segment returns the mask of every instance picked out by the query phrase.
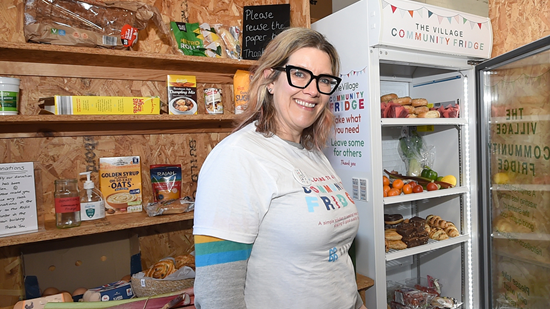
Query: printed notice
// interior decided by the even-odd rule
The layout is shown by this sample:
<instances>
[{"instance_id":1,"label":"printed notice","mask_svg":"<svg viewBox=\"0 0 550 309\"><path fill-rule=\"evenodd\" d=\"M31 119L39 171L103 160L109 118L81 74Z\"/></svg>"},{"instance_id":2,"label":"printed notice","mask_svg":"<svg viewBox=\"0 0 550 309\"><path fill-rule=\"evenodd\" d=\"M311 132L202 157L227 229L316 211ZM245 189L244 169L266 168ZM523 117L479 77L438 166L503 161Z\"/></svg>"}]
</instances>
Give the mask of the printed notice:
<instances>
[{"instance_id":1,"label":"printed notice","mask_svg":"<svg viewBox=\"0 0 550 309\"><path fill-rule=\"evenodd\" d=\"M38 229L35 190L34 167L33 162L18 163L0 164L0 237L16 234L20 234L37 231Z\"/></svg>"}]
</instances>

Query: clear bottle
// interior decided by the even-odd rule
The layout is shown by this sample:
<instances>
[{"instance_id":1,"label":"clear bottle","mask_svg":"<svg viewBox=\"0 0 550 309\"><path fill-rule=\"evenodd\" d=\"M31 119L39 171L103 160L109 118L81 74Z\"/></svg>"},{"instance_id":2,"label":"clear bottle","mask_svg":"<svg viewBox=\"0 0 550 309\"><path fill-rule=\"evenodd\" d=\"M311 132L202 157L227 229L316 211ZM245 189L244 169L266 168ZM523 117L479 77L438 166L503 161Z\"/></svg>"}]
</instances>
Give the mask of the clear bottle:
<instances>
[{"instance_id":1,"label":"clear bottle","mask_svg":"<svg viewBox=\"0 0 550 309\"><path fill-rule=\"evenodd\" d=\"M90 180L91 175L91 171L79 173L82 175L86 175L87 179L84 183L83 188L85 189L81 192L80 203L80 217L82 221L86 221L91 220L100 219L105 217L105 212L104 199L102 194L99 190L95 188L94 182Z\"/></svg>"},{"instance_id":2,"label":"clear bottle","mask_svg":"<svg viewBox=\"0 0 550 309\"><path fill-rule=\"evenodd\" d=\"M56 226L59 228L67 228L79 226L81 222L80 213L80 201L78 188L76 179L59 179L55 181L55 193L54 191L55 208Z\"/></svg>"}]
</instances>

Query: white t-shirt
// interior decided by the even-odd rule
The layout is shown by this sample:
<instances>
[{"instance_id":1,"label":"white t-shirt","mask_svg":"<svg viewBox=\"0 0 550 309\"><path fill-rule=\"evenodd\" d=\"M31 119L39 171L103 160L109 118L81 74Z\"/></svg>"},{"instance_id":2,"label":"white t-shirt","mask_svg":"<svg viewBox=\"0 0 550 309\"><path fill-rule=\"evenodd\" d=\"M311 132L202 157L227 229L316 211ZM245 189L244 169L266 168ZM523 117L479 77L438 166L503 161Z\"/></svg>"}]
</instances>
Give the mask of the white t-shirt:
<instances>
[{"instance_id":1,"label":"white t-shirt","mask_svg":"<svg viewBox=\"0 0 550 309\"><path fill-rule=\"evenodd\" d=\"M319 151L310 151L289 143L276 136L266 138L262 134L255 132L255 125L251 124L227 137L212 150L200 171L195 205L194 234L211 236L236 242L253 244L248 264L245 289L245 301L249 309L290 308L341 309L354 308L358 294L353 266L348 251L357 232L359 224L357 209L351 197L344 189L341 181L323 153Z\"/></svg>"}]
</instances>

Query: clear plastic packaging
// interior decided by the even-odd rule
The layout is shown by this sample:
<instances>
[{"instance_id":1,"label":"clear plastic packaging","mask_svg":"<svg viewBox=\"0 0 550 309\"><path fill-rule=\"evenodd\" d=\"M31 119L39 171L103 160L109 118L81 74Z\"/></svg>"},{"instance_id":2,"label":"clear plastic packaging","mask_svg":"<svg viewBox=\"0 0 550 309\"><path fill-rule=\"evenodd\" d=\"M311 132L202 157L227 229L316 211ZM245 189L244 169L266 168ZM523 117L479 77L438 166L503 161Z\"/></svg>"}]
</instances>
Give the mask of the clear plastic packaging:
<instances>
[{"instance_id":1,"label":"clear plastic packaging","mask_svg":"<svg viewBox=\"0 0 550 309\"><path fill-rule=\"evenodd\" d=\"M162 215L175 214L189 212L194 210L194 202L193 198L188 196L178 199L168 200L157 202L148 203L146 207L146 211L149 217Z\"/></svg>"}]
</instances>

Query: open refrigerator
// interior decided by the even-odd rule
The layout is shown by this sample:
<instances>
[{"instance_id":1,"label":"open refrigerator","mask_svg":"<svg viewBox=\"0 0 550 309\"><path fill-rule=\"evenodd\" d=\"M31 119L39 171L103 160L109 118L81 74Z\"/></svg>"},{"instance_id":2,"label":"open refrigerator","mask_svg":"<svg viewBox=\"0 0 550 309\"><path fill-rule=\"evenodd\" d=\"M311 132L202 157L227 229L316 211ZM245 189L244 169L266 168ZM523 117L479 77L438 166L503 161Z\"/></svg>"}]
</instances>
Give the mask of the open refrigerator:
<instances>
[{"instance_id":1,"label":"open refrigerator","mask_svg":"<svg viewBox=\"0 0 550 309\"><path fill-rule=\"evenodd\" d=\"M441 287L441 296L454 297L462 308L481 308L482 295L480 291L480 243L478 189L478 136L476 124L476 64L490 57L492 45L492 28L488 18L441 8L417 2L400 0L361 0L312 24L312 28L324 34L337 49L341 59L341 84L329 103L336 117L336 129L325 152L348 191L352 192L359 213L360 225L355 243L357 272L374 279L375 285L365 292L367 308L386 309L393 299L396 284L425 285L428 278L437 278ZM407 175L409 162L400 155L400 138L410 136L416 131L430 152L430 168L442 175L454 175L457 181L453 188L394 196L384 196L383 170ZM436 215L458 227L459 235L443 240L429 239L426 244L386 251L384 214L400 214L406 219ZM425 98L433 108L459 108L458 117L441 118L402 118L382 117L381 96L394 92L398 97Z\"/></svg>"}]
</instances>

